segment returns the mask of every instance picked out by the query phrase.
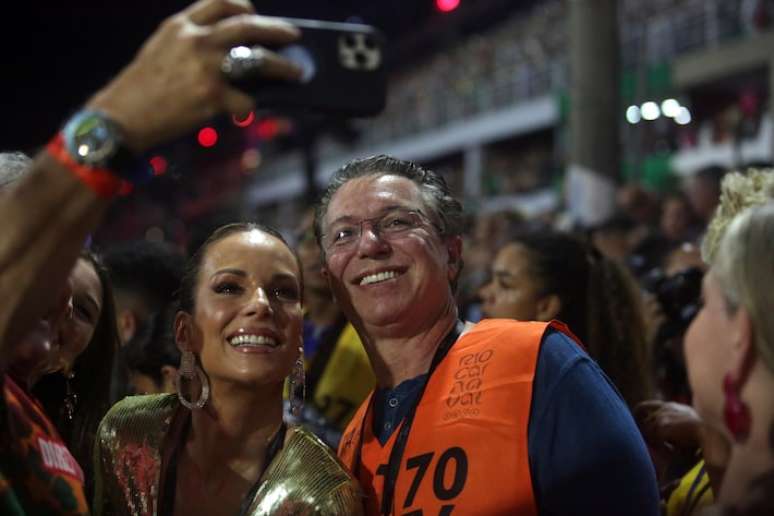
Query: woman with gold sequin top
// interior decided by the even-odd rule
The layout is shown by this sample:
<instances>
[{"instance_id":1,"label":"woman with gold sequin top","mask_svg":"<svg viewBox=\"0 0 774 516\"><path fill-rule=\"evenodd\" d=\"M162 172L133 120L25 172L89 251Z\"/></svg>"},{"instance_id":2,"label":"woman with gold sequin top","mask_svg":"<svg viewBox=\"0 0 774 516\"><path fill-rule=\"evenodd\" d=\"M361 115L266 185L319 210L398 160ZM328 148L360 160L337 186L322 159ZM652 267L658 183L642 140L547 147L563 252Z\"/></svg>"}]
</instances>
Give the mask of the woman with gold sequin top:
<instances>
[{"instance_id":1,"label":"woman with gold sequin top","mask_svg":"<svg viewBox=\"0 0 774 516\"><path fill-rule=\"evenodd\" d=\"M100 425L95 452L98 464L95 514L157 515L362 514L362 497L356 482L321 441L301 428L286 427L283 421L282 393L285 377L302 384L303 364L300 359L302 331L302 286L300 266L296 256L277 232L257 224L231 224L216 230L193 257L180 291L180 310L175 321L175 337L182 354L176 394L129 397L114 406Z\"/></svg>"}]
</instances>

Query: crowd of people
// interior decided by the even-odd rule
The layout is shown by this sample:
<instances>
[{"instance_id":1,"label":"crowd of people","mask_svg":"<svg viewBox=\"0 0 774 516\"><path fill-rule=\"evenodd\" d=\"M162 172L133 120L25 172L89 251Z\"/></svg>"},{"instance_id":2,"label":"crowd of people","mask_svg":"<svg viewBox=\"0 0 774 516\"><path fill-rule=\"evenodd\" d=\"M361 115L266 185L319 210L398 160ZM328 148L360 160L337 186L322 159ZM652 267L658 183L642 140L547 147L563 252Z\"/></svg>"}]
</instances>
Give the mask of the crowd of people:
<instances>
[{"instance_id":1,"label":"crowd of people","mask_svg":"<svg viewBox=\"0 0 774 516\"><path fill-rule=\"evenodd\" d=\"M129 184L140 187L136 156L179 136L215 114L249 112L254 101L227 82L222 57L236 44L270 45L293 41L300 32L285 21L256 15L249 3L238 0L201 0L165 21L126 68L84 104L33 160L17 152L0 153L0 288L4 301L0 309L0 512L11 515L322 514L748 515L772 514L774 479L774 320L770 317L774 288L774 169L731 172L713 168L698 173L683 191L660 199L638 185L626 185L617 193L618 214L597 227L560 231L548 223L508 214L478 219L475 229L441 175L414 163L381 154L344 163L290 238L258 221L232 221L209 232L188 255L154 242L125 242L96 255L88 243L110 203ZM268 49L253 71L273 80L298 81L299 69Z\"/></svg>"}]
</instances>

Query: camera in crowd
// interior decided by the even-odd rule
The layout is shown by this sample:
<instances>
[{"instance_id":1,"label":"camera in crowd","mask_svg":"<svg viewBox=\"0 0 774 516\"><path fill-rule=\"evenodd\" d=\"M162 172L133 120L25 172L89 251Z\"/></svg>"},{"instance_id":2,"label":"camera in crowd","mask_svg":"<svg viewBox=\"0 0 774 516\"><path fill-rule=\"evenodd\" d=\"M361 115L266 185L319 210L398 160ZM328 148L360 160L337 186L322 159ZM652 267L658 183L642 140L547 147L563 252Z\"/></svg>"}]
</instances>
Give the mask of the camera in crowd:
<instances>
[{"instance_id":1,"label":"camera in crowd","mask_svg":"<svg viewBox=\"0 0 774 516\"><path fill-rule=\"evenodd\" d=\"M658 331L656 339L658 342L681 336L688 327L700 308L701 290L703 271L696 267L692 267L668 277L661 269L654 269L646 275L643 282L645 289L655 296L663 312L665 319Z\"/></svg>"},{"instance_id":2,"label":"camera in crowd","mask_svg":"<svg viewBox=\"0 0 774 516\"><path fill-rule=\"evenodd\" d=\"M683 335L701 307L701 286L703 271L698 268L689 268L679 273L669 276L660 269L652 269L643 279L643 285L656 299L663 315L663 320L656 331L653 342L653 364L658 389L665 398L688 403L692 399L685 367L683 351Z\"/></svg>"}]
</instances>

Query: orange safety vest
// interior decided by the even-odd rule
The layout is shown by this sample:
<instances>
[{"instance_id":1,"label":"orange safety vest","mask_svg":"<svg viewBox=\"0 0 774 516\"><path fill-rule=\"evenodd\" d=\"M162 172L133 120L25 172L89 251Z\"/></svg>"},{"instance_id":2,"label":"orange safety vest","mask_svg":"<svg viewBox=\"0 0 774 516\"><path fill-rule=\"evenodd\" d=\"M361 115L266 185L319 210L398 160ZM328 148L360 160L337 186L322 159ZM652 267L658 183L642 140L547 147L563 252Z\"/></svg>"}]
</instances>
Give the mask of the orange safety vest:
<instances>
[{"instance_id":1,"label":"orange safety vest","mask_svg":"<svg viewBox=\"0 0 774 516\"><path fill-rule=\"evenodd\" d=\"M429 380L417 410L398 472L393 503L393 513L409 516L464 515L537 515L532 489L528 452L528 428L533 382L539 348L546 329L551 326L572 336L563 324L490 319L482 321L460 337L437 367ZM384 447L374 435L371 405L373 392L361 406L344 433L339 449L339 457L357 476L367 496L367 514L379 515L384 479L390 454L400 429L396 428Z\"/></svg>"}]
</instances>

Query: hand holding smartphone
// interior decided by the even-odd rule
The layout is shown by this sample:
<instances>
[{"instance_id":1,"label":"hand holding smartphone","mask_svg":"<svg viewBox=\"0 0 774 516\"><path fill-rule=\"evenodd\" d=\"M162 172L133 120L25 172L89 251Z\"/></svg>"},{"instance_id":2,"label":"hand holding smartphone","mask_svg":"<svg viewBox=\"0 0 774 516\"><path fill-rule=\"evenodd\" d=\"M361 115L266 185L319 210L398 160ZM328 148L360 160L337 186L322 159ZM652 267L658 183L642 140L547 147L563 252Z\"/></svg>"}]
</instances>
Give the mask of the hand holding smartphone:
<instances>
[{"instance_id":1,"label":"hand holding smartphone","mask_svg":"<svg viewBox=\"0 0 774 516\"><path fill-rule=\"evenodd\" d=\"M257 106L274 109L300 110L356 117L374 116L383 110L386 102L386 76L384 62L384 38L376 28L369 25L286 18L284 19L301 29L301 38L289 45L269 48L302 68L302 79L296 83L264 79L259 73L231 79L235 85L255 98Z\"/></svg>"}]
</instances>

